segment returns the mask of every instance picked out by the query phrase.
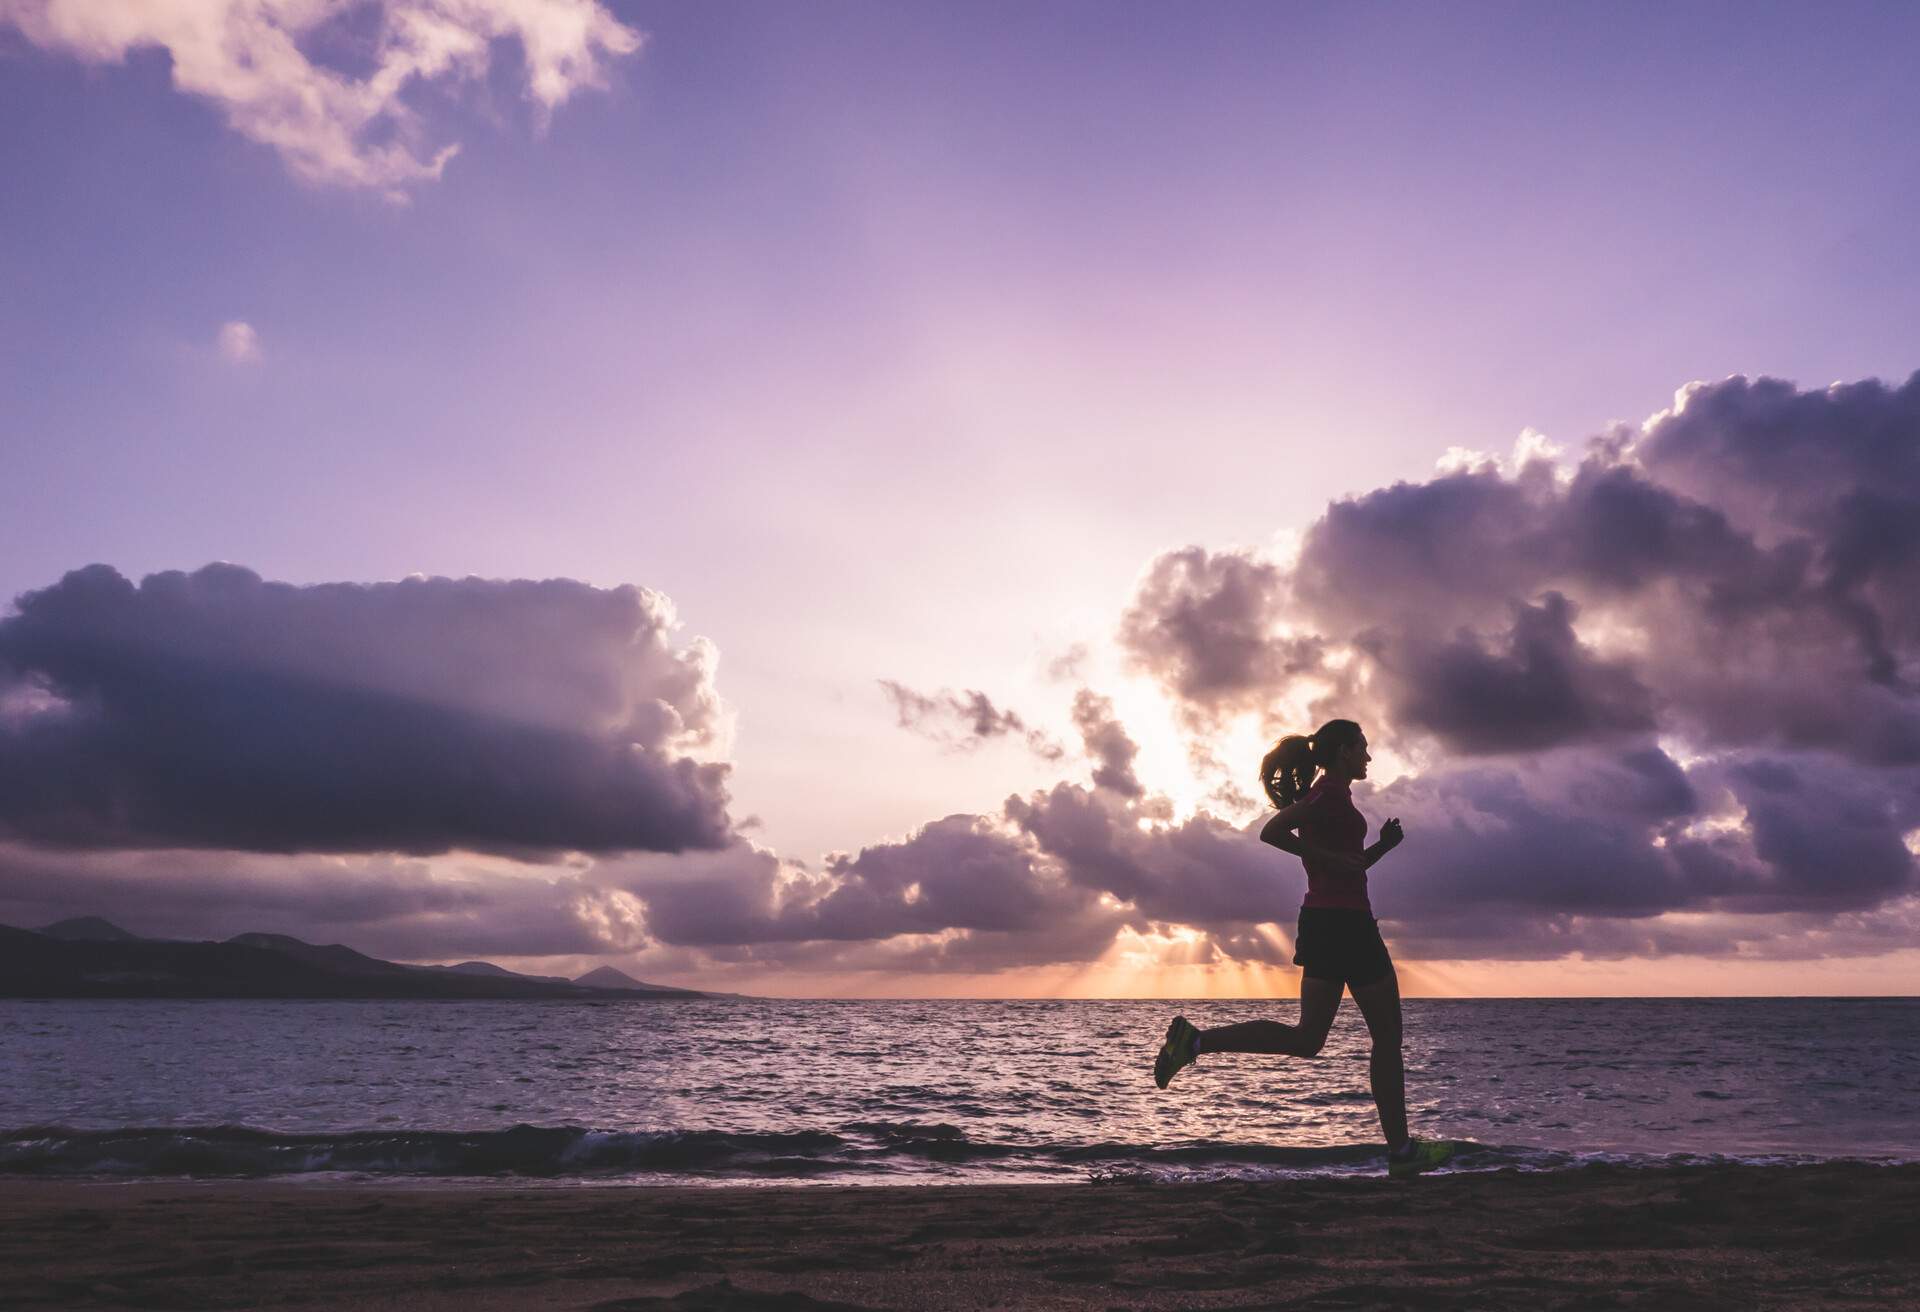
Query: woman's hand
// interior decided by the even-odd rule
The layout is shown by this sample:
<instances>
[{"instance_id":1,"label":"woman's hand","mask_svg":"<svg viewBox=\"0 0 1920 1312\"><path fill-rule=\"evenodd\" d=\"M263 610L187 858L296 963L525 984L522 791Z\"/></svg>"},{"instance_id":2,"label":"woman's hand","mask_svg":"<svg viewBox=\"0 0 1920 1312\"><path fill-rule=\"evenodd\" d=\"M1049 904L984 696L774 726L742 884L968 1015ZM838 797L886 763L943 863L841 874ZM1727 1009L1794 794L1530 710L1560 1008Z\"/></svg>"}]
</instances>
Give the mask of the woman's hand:
<instances>
[{"instance_id":1,"label":"woman's hand","mask_svg":"<svg viewBox=\"0 0 1920 1312\"><path fill-rule=\"evenodd\" d=\"M1382 825L1379 839L1364 853L1363 866L1370 866L1399 845L1405 838L1398 818L1390 818Z\"/></svg>"}]
</instances>

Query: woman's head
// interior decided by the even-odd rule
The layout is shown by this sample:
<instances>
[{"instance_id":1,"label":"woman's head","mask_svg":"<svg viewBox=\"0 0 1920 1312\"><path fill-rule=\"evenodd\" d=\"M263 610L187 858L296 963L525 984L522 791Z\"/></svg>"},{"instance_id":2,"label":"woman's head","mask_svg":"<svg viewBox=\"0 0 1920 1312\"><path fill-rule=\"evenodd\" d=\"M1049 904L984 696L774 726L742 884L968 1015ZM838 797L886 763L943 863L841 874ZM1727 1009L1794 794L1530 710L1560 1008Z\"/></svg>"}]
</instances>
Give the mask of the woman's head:
<instances>
[{"instance_id":1,"label":"woman's head","mask_svg":"<svg viewBox=\"0 0 1920 1312\"><path fill-rule=\"evenodd\" d=\"M1311 736L1291 735L1283 738L1262 758L1261 783L1271 803L1279 809L1291 805L1307 791L1319 771L1350 780L1364 777L1370 756L1364 734L1356 722L1337 718L1324 724Z\"/></svg>"}]
</instances>

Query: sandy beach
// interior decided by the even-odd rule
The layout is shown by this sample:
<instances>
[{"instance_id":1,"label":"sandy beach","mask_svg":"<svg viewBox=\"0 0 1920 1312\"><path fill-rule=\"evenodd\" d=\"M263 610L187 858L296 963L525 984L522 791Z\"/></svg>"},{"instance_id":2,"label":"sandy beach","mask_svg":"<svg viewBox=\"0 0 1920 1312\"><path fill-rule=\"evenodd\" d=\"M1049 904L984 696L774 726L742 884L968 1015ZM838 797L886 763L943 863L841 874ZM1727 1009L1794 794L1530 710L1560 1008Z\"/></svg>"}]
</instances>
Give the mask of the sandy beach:
<instances>
[{"instance_id":1,"label":"sandy beach","mask_svg":"<svg viewBox=\"0 0 1920 1312\"><path fill-rule=\"evenodd\" d=\"M1595 1168L1552 1174L1442 1174L1421 1179L938 1187L524 1188L454 1189L248 1182L97 1184L14 1180L0 1187L0 1307L557 1309L1208 1308L1600 1308L1910 1307L1920 1302L1920 1256L1912 1239L1920 1205L1920 1167Z\"/></svg>"}]
</instances>

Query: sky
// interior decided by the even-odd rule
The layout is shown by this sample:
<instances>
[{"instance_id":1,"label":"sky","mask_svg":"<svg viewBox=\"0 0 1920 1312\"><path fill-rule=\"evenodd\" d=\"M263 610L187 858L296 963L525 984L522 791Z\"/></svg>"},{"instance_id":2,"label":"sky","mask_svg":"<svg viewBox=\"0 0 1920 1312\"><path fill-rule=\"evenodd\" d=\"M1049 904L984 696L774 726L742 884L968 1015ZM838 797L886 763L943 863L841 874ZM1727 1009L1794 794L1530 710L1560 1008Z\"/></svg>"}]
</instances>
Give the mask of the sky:
<instances>
[{"instance_id":1,"label":"sky","mask_svg":"<svg viewBox=\"0 0 1920 1312\"><path fill-rule=\"evenodd\" d=\"M1400 816L1408 841L1372 872L1373 900L1409 995L1912 993L1920 990L1920 275L1909 218L1920 195L1918 15L1906 6L640 4L617 0L0 0L0 923L101 913L142 934L204 938L265 929L417 962L484 958L549 974L609 963L656 982L784 995L1289 996L1298 863L1258 843L1257 761L1273 739L1342 715L1366 726L1376 765L1354 796L1371 823Z\"/></svg>"}]
</instances>

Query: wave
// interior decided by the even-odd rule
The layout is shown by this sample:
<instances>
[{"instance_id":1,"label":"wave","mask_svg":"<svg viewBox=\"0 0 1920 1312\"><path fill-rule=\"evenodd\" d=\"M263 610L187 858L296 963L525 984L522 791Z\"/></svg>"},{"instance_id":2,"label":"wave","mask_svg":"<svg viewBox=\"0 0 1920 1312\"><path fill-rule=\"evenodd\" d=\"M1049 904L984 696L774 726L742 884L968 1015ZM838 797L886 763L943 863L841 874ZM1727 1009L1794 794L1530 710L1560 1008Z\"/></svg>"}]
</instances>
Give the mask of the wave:
<instances>
[{"instance_id":1,"label":"wave","mask_svg":"<svg viewBox=\"0 0 1920 1312\"><path fill-rule=\"evenodd\" d=\"M1377 1174L1384 1150L1369 1144L1299 1147L1205 1141L1159 1146L1120 1143L1020 1144L974 1140L955 1125L862 1121L826 1130L756 1133L677 1129L639 1131L528 1125L473 1131L425 1130L283 1133L236 1126L81 1129L47 1125L0 1133L0 1175L56 1177L219 1178L340 1174L361 1176L589 1178L669 1176L704 1180L858 1178L873 1180L1024 1175L1116 1181L1157 1181ZM1740 1157L1592 1153L1461 1143L1454 1169L1550 1171L1597 1165L1658 1166L1806 1162L1814 1158L1781 1155Z\"/></svg>"},{"instance_id":2,"label":"wave","mask_svg":"<svg viewBox=\"0 0 1920 1312\"><path fill-rule=\"evenodd\" d=\"M544 1176L707 1172L805 1174L805 1163L818 1161L846 1145L844 1138L824 1132L737 1134L709 1131L640 1132L518 1125L507 1129L484 1131L407 1130L334 1133L277 1133L240 1126L127 1128L114 1130L75 1130L64 1127L33 1127L0 1135L0 1173L39 1175L182 1176L241 1177L335 1173L458 1177L511 1175Z\"/></svg>"}]
</instances>

